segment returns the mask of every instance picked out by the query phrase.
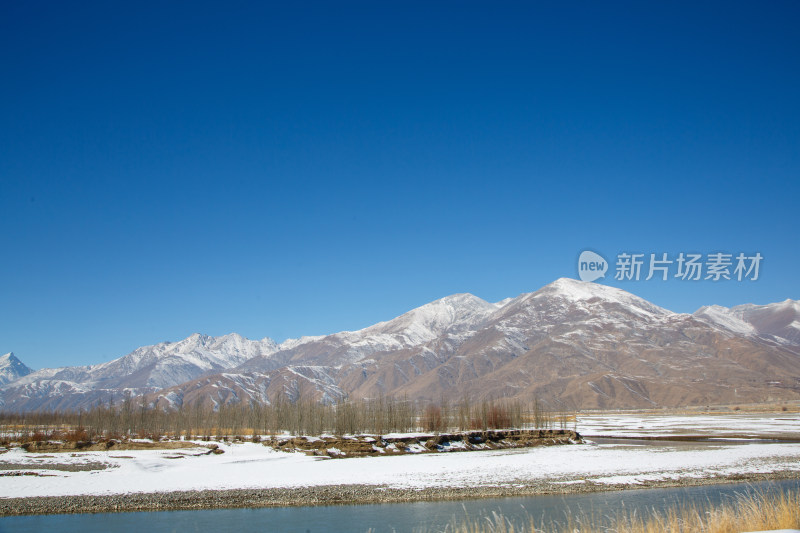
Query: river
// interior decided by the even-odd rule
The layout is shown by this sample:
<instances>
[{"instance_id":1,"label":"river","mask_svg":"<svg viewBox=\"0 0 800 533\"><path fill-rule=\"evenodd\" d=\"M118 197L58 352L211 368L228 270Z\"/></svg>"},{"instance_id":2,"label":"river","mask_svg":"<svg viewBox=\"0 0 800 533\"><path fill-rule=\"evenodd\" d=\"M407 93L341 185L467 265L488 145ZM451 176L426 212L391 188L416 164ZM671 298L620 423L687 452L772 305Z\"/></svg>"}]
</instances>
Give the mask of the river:
<instances>
[{"instance_id":1,"label":"river","mask_svg":"<svg viewBox=\"0 0 800 533\"><path fill-rule=\"evenodd\" d=\"M598 493L541 496L415 503L213 510L28 516L0 518L0 532L17 533L56 531L63 533L82 533L96 531L123 533L177 533L214 531L304 533L397 532L440 531L454 519L488 517L497 512L516 523L527 522L527 516L548 521L563 520L566 513L588 513L594 516L612 515L623 508L640 514L653 508L660 509L673 505L710 503L715 504L745 492L785 489L800 489L800 479L750 484L727 484L674 488L628 490Z\"/></svg>"}]
</instances>

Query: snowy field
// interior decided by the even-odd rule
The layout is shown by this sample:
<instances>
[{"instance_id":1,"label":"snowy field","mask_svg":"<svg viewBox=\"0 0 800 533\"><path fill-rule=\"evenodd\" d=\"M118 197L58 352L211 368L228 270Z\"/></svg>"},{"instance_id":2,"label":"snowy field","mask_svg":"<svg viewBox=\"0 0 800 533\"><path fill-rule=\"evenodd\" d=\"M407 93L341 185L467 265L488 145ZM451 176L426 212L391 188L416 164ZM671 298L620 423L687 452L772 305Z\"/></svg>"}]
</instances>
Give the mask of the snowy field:
<instances>
[{"instance_id":1,"label":"snowy field","mask_svg":"<svg viewBox=\"0 0 800 533\"><path fill-rule=\"evenodd\" d=\"M705 436L723 438L727 437L746 438L792 438L800 440L800 415L796 413L789 413L773 415L761 414L741 414L687 415L680 416L672 415L626 414L578 415L577 431L585 437L600 436L646 437L685 436Z\"/></svg>"},{"instance_id":2,"label":"snowy field","mask_svg":"<svg viewBox=\"0 0 800 533\"><path fill-rule=\"evenodd\" d=\"M321 459L298 453L277 452L258 443L220 444L225 454L204 456L199 449L37 454L14 448L0 455L0 498L41 496L117 494L135 492L300 487L342 484L358 484L412 488L508 486L541 482L619 484L639 484L669 480L777 472L800 474L800 443L735 443L722 440L709 443L657 442L651 444L642 442L570 445L522 449L339 459ZM618 428L617 434L655 434L676 431L681 434L690 429L705 433L714 428L721 434L743 432L758 421L754 436L773 430L783 434L798 429L797 422L741 416L734 421L726 417L650 417L620 416L579 418L578 429L590 434L610 434L609 427ZM83 471L53 470L66 464ZM16 472L28 475L7 475ZM98 470L98 464L107 466Z\"/></svg>"}]
</instances>

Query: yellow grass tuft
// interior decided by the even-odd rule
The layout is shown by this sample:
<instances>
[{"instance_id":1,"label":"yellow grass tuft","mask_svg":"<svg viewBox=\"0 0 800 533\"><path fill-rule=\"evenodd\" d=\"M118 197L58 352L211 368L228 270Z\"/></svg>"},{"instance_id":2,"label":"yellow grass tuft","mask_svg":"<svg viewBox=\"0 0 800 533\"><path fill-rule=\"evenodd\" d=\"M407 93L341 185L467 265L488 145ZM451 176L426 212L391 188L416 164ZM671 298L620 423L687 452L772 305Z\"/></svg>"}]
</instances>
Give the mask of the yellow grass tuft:
<instances>
[{"instance_id":1,"label":"yellow grass tuft","mask_svg":"<svg viewBox=\"0 0 800 533\"><path fill-rule=\"evenodd\" d=\"M634 511L627 511L605 518L587 515L568 515L562 524L538 524L530 517L521 523L515 523L498 513L478 519L467 518L460 521L454 519L443 531L447 533L582 533L590 532L607 533L740 533L744 531L758 531L800 528L800 491L769 492L741 495L731 502L716 506L693 505L671 508L660 512L656 511L643 515Z\"/></svg>"}]
</instances>

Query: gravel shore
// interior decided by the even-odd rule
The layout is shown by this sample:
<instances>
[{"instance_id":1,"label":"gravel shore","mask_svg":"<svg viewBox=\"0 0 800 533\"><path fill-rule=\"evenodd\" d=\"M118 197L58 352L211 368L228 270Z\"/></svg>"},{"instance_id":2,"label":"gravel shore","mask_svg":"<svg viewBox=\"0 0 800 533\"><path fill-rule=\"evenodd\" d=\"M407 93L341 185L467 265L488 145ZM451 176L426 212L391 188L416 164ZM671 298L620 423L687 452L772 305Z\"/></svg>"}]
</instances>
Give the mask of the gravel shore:
<instances>
[{"instance_id":1,"label":"gravel shore","mask_svg":"<svg viewBox=\"0 0 800 533\"><path fill-rule=\"evenodd\" d=\"M289 506L389 503L522 496L595 492L628 489L689 486L800 478L796 473L784 473L742 475L696 479L659 481L633 485L616 485L585 483L542 482L523 484L453 488L402 489L371 485L334 485L299 488L244 489L215 491L211 490L161 493L138 493L102 496L82 496L15 498L0 499L0 516L43 514L184 510Z\"/></svg>"}]
</instances>

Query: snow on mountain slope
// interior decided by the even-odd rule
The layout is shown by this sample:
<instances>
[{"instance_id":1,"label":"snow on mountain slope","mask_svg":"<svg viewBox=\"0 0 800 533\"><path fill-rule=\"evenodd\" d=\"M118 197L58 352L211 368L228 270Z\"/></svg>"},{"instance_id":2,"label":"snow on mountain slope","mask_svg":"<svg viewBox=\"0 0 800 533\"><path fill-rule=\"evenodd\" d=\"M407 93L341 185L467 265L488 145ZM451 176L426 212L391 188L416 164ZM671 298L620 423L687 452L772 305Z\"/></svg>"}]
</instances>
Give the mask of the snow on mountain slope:
<instances>
[{"instance_id":1,"label":"snow on mountain slope","mask_svg":"<svg viewBox=\"0 0 800 533\"><path fill-rule=\"evenodd\" d=\"M162 390L148 397L148 401L153 402L162 407L171 408L199 403L209 405L214 408L224 404L248 402L270 403L279 397L287 401L309 400L333 403L348 395L337 384L330 368L317 366L297 366L289 365L269 372L227 372L201 377L186 383Z\"/></svg>"},{"instance_id":2,"label":"snow on mountain slope","mask_svg":"<svg viewBox=\"0 0 800 533\"><path fill-rule=\"evenodd\" d=\"M433 342L456 346L489 318L504 302L492 304L470 294L455 294L423 305L388 321L381 322L357 331L346 331L318 337L305 337L299 341L287 341L280 345L276 353L251 359L237 370L267 372L276 369L282 364L319 365L339 368L345 365L359 364L372 359L380 354L419 348Z\"/></svg>"},{"instance_id":3,"label":"snow on mountain slope","mask_svg":"<svg viewBox=\"0 0 800 533\"><path fill-rule=\"evenodd\" d=\"M39 370L0 387L0 403L11 409L73 408L121 397L123 393L146 394L166 407L199 400L215 404L246 401L268 401L276 395L330 401L346 396L357 398L384 395L435 400L442 397L485 397L551 398L569 405L593 408L705 405L722 402L800 399L800 305L793 300L765 306L705 307L692 315L674 313L618 288L563 278L536 291L492 303L467 293L448 296L360 330L287 340L279 345L268 339L253 342L233 333L219 338L195 334L179 342L142 347L114 361L94 366Z\"/></svg>"},{"instance_id":4,"label":"snow on mountain slope","mask_svg":"<svg viewBox=\"0 0 800 533\"><path fill-rule=\"evenodd\" d=\"M415 346L432 340L446 333L456 333L473 330L484 322L490 314L498 309L497 305L485 301L471 294L463 293L445 297L412 310L392 320L379 323L358 332L363 336L378 334L384 334L393 336L404 346Z\"/></svg>"},{"instance_id":5,"label":"snow on mountain slope","mask_svg":"<svg viewBox=\"0 0 800 533\"><path fill-rule=\"evenodd\" d=\"M281 351L290 350L300 345L316 341L325 338L324 334L319 336L303 336L299 338L293 339L288 339L278 345L276 351Z\"/></svg>"},{"instance_id":6,"label":"snow on mountain slope","mask_svg":"<svg viewBox=\"0 0 800 533\"><path fill-rule=\"evenodd\" d=\"M782 302L762 305L745 304L731 308L732 314L751 324L761 335L770 335L781 339L793 345L800 346L800 301L788 299Z\"/></svg>"},{"instance_id":7,"label":"snow on mountain slope","mask_svg":"<svg viewBox=\"0 0 800 533\"><path fill-rule=\"evenodd\" d=\"M269 338L254 342L234 333L220 337L195 334L179 342L165 342L154 345L141 347L122 357L109 362L96 365L39 370L6 385L0 399L6 406L16 406L20 408L34 408L63 406L65 401L72 407L87 406L95 402L101 392L103 398L121 397L127 391L137 395L184 383L207 373L223 371L234 367L253 357L273 353L277 348L277 344Z\"/></svg>"},{"instance_id":8,"label":"snow on mountain slope","mask_svg":"<svg viewBox=\"0 0 800 533\"><path fill-rule=\"evenodd\" d=\"M732 313L730 309L719 305L703 306L695 312L693 316L710 324L719 326L736 334L747 336L757 334L756 330L753 326Z\"/></svg>"},{"instance_id":9,"label":"snow on mountain slope","mask_svg":"<svg viewBox=\"0 0 800 533\"><path fill-rule=\"evenodd\" d=\"M716 305L702 307L693 314L700 319L724 328L740 335L757 335L789 345L800 346L800 301L788 299L782 302L764 305L746 304L728 308Z\"/></svg>"},{"instance_id":10,"label":"snow on mountain slope","mask_svg":"<svg viewBox=\"0 0 800 533\"><path fill-rule=\"evenodd\" d=\"M340 370L342 388L357 396L404 395L435 400L440 396L504 396L528 398L554 398L572 405L599 408L699 404L734 401L734 389L741 398L794 397L795 380L800 380L800 359L759 340L744 339L686 314L676 314L619 289L562 278L533 293L521 294L488 316L471 331L464 333L456 345L448 344L444 337L413 349L387 353L348 372Z\"/></svg>"},{"instance_id":11,"label":"snow on mountain slope","mask_svg":"<svg viewBox=\"0 0 800 533\"><path fill-rule=\"evenodd\" d=\"M621 326L634 323L659 324L679 316L623 290L594 283L561 278L535 292L522 294L508 302L489 317L485 324L490 325L505 335L507 345L521 347L567 326L585 334L597 328L608 328L610 324Z\"/></svg>"},{"instance_id":12,"label":"snow on mountain slope","mask_svg":"<svg viewBox=\"0 0 800 533\"><path fill-rule=\"evenodd\" d=\"M621 289L590 282L585 282L567 278L561 278L528 296L530 300L559 300L569 302L574 305L580 306L585 309L591 309L595 303L607 306L618 306L626 312L636 314L641 318L649 319L674 315L673 312L657 306L646 300Z\"/></svg>"},{"instance_id":13,"label":"snow on mountain slope","mask_svg":"<svg viewBox=\"0 0 800 533\"><path fill-rule=\"evenodd\" d=\"M14 381L31 373L33 371L25 365L11 352L7 353L7 354L0 356L0 386L1 386Z\"/></svg>"},{"instance_id":14,"label":"snow on mountain slope","mask_svg":"<svg viewBox=\"0 0 800 533\"><path fill-rule=\"evenodd\" d=\"M164 388L192 379L205 372L232 368L255 356L274 353L278 345L270 339L252 341L234 333L219 337L212 337L195 333L182 341L171 343L167 342L140 348L123 357L110 362L94 366L89 370L90 380L108 385L119 386Z\"/></svg>"}]
</instances>

